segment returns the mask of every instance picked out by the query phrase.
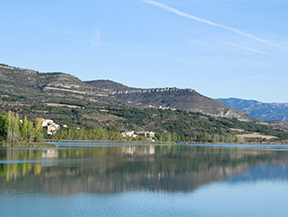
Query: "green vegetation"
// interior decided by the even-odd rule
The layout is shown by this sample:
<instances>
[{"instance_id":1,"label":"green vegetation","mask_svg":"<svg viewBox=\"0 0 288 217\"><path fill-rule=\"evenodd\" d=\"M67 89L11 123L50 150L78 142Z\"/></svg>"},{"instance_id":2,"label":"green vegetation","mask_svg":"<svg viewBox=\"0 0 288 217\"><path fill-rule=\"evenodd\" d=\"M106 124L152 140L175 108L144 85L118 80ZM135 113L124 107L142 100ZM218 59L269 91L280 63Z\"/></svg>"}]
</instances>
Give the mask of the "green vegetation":
<instances>
[{"instance_id":1,"label":"green vegetation","mask_svg":"<svg viewBox=\"0 0 288 217\"><path fill-rule=\"evenodd\" d=\"M264 135L269 135L278 137L279 140L288 140L288 133L279 129L274 129L271 127L250 122L241 122L236 119L218 118L213 117L200 113L196 113L179 110L174 111L170 110L165 110L150 108L142 109L122 107L123 108L106 107L110 114L123 118L122 123L129 129L133 129L136 125L146 126L157 133L155 138L159 141L174 142L181 142L185 141L188 142L192 141L197 142L215 142L232 143L239 142L239 140L231 130L231 128L235 128L244 130L243 133L253 132L257 132ZM258 139L257 142L262 141Z\"/></svg>"},{"instance_id":2,"label":"green vegetation","mask_svg":"<svg viewBox=\"0 0 288 217\"><path fill-rule=\"evenodd\" d=\"M139 136L135 137L128 137L130 136L122 137L121 132L115 129L107 128L102 129L102 128L97 127L83 128L71 127L69 128L63 128L58 131L54 135L50 136L45 136L45 139L64 141L66 140L71 141L77 141L81 140L86 141L124 141L122 142L129 141L146 141L147 143L147 138Z\"/></svg>"},{"instance_id":3,"label":"green vegetation","mask_svg":"<svg viewBox=\"0 0 288 217\"><path fill-rule=\"evenodd\" d=\"M288 133L284 130L250 122L243 122L233 119L214 117L200 113L195 113L183 110L165 110L153 108L147 108L147 105L159 106L159 105L185 109L198 108L204 112L217 115L214 111L220 108L224 109L230 109L222 104L190 90L164 91L158 91L117 95L110 95L101 88L115 91L120 90L136 90L111 81L100 81L84 82L73 76L61 73L39 73L35 71L9 67L0 69L0 111L7 114L10 110L15 113L14 118L11 118L8 126L8 115L1 115L0 120L0 140L11 143L41 141L37 128L37 124L33 125L31 121L37 118L51 119L59 125L67 125L69 129L62 129L52 137L56 139L83 140L124 140L119 133L127 130L142 131L152 131L156 133L155 140L161 142L221 142L225 143L246 142L283 142L288 139ZM268 135L278 137L270 140L255 138L244 140L236 136L241 133L246 134L255 132L264 135ZM126 141L145 140L141 138L126 138ZM241 132L231 131L231 128L241 129ZM44 135L47 139L47 133L44 129ZM142 102L142 105L132 102ZM20 118L24 122L19 124ZM205 112L201 107L206 107ZM80 130L76 130L79 126Z\"/></svg>"},{"instance_id":4,"label":"green vegetation","mask_svg":"<svg viewBox=\"0 0 288 217\"><path fill-rule=\"evenodd\" d=\"M103 129L94 127L92 128L87 129L83 128L72 127L70 128L63 128L50 138L52 139L61 140L105 140L116 141L123 140L123 137L122 137L120 132L115 130Z\"/></svg>"},{"instance_id":5,"label":"green vegetation","mask_svg":"<svg viewBox=\"0 0 288 217\"><path fill-rule=\"evenodd\" d=\"M49 137L44 129L43 131L44 137L56 140L79 140L102 141L147 141L147 139L140 137L136 138L122 137L121 132L127 130L141 131L143 129L155 132L155 142L209 142L218 143L269 142L265 139L256 138L249 140L241 140L236 136L236 132L230 130L232 128L241 129L243 134L256 132L265 135L275 136L277 139L268 140L272 142L288 140L288 133L280 129L274 129L271 127L250 122L242 122L235 119L221 118L216 118L200 113L196 113L179 110L174 111L151 108L143 108L114 106L110 106L92 108L86 107L86 109L63 107L46 107L47 111L54 115L50 117L60 117L54 119L56 123L67 124L69 128L63 128L54 135ZM9 123L9 115L0 115L0 135L1 141L5 141L14 144L21 141L33 142L42 140L42 135L37 128L39 121L34 125L25 118L21 124L19 118L11 112L11 118ZM8 126L14 130L12 134L8 132ZM89 127L88 123L92 123Z\"/></svg>"},{"instance_id":6,"label":"green vegetation","mask_svg":"<svg viewBox=\"0 0 288 217\"><path fill-rule=\"evenodd\" d=\"M28 121L25 116L24 121L20 121L18 114L15 115L13 112L9 111L10 112L6 115L0 115L0 142L4 143L13 145L15 144L29 142L29 143L34 142L41 142L43 138L42 129L42 120L38 118L37 117L34 125L33 123Z\"/></svg>"}]
</instances>

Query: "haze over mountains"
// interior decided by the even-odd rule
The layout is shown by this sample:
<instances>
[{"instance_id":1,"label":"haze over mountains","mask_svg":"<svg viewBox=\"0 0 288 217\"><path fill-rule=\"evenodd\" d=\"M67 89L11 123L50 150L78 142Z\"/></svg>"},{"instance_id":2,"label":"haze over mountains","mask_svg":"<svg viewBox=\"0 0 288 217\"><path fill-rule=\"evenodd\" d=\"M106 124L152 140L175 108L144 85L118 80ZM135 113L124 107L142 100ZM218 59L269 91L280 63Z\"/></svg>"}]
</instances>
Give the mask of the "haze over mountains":
<instances>
[{"instance_id":1,"label":"haze over mountains","mask_svg":"<svg viewBox=\"0 0 288 217\"><path fill-rule=\"evenodd\" d=\"M278 120L287 121L288 119L288 103L264 103L254 100L248 100L233 98L230 98L226 99L217 99L217 100L226 105L244 112L250 116L256 119L258 119L266 121L273 121Z\"/></svg>"}]
</instances>

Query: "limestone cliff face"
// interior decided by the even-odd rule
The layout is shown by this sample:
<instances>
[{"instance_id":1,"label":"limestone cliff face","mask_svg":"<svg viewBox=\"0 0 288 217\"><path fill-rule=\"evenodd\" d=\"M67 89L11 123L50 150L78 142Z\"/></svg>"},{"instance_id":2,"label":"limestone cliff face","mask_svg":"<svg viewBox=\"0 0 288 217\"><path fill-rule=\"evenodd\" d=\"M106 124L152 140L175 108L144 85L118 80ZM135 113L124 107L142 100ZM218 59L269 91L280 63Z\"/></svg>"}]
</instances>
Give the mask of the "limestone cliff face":
<instances>
[{"instance_id":1,"label":"limestone cliff face","mask_svg":"<svg viewBox=\"0 0 288 217\"><path fill-rule=\"evenodd\" d=\"M145 89L141 89L123 90L110 90L106 91L113 95L129 94L136 93L152 93L159 92L157 93L166 92L182 92L186 91L191 92L195 91L192 89L186 89L172 88L167 87L165 88L161 88Z\"/></svg>"},{"instance_id":2,"label":"limestone cliff face","mask_svg":"<svg viewBox=\"0 0 288 217\"><path fill-rule=\"evenodd\" d=\"M235 118L242 121L253 121L255 120L243 112L225 105L218 101L202 95L192 89L181 89L173 87L147 89L134 88L130 88L126 86L112 81L101 80L87 82L90 84L102 88L110 94L114 95L128 102L141 103L148 106L164 108L176 109L180 109L195 112L199 112L216 117Z\"/></svg>"}]
</instances>

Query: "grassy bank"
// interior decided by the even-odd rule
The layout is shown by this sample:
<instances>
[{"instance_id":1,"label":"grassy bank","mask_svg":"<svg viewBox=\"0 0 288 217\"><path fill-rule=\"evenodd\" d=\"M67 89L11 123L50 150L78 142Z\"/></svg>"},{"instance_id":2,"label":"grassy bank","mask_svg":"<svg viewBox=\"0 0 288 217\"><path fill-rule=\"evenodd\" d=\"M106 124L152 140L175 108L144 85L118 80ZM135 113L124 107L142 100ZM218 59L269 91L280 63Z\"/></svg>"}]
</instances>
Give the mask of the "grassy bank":
<instances>
[{"instance_id":1,"label":"grassy bank","mask_svg":"<svg viewBox=\"0 0 288 217\"><path fill-rule=\"evenodd\" d=\"M73 140L57 139L44 139L45 142L71 142L75 143L73 142L82 143L155 143L155 142L149 141L150 140L140 141L132 141L116 140ZM158 143L168 143L166 142L157 142Z\"/></svg>"},{"instance_id":2,"label":"grassy bank","mask_svg":"<svg viewBox=\"0 0 288 217\"><path fill-rule=\"evenodd\" d=\"M14 144L11 144L6 142L2 142L1 144L0 142L0 147L11 147L15 148L20 147L34 147L38 148L45 147L58 147L54 144L52 144L44 142L43 143L39 142L28 143L26 142L22 142Z\"/></svg>"},{"instance_id":3,"label":"grassy bank","mask_svg":"<svg viewBox=\"0 0 288 217\"><path fill-rule=\"evenodd\" d=\"M159 141L153 142L148 140L142 141L133 141L113 140L65 140L49 139L45 139L45 142L64 142L83 143L117 143L121 144L126 143L137 144L141 143L154 144L177 144L174 142L167 142ZM239 143L235 143L215 142L197 142L193 141L187 142L180 142L178 143L189 144L220 144L218 145L225 144L232 144L230 145L237 144L242 145L246 144L250 144L261 145L259 144L266 145L288 145L288 140L283 140L285 141L263 142L251 142Z\"/></svg>"},{"instance_id":4,"label":"grassy bank","mask_svg":"<svg viewBox=\"0 0 288 217\"><path fill-rule=\"evenodd\" d=\"M129 141L117 140L113 141L109 140L56 140L46 139L44 142L40 143L41 142L25 143L25 142L14 144L10 144L6 142L4 142L0 143L0 147L10 147L15 148L26 147L24 148L31 147L35 148L54 147L59 147L55 144L53 144L53 142L82 143L115 143L120 145L124 143L137 144L144 144L142 143L149 144L156 144L154 145L161 144L175 144L177 143L169 142L162 142L156 141L158 142L144 141ZM246 145L244 144L257 145L288 145L288 141L283 141L281 142L267 142L263 143L251 142L246 142L245 144L239 143L208 143L194 142L190 142L190 144L213 144L218 145L225 144L230 145L228 144L234 145L232 144ZM50 142L52 143L47 143Z\"/></svg>"}]
</instances>

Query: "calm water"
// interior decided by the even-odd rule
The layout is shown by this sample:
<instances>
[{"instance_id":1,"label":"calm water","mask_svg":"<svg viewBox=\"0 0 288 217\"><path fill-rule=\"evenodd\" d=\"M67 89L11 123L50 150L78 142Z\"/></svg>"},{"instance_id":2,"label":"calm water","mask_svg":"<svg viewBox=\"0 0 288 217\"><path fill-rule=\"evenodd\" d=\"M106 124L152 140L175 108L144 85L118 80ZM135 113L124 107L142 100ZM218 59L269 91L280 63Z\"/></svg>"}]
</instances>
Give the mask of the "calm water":
<instances>
[{"instance_id":1,"label":"calm water","mask_svg":"<svg viewBox=\"0 0 288 217\"><path fill-rule=\"evenodd\" d=\"M287 200L288 196L288 146L276 146L190 145L186 144L170 145L154 145L108 144L104 144L66 143L62 147L37 149L25 148L6 148L0 149L0 216L222 216L288 216Z\"/></svg>"}]
</instances>

